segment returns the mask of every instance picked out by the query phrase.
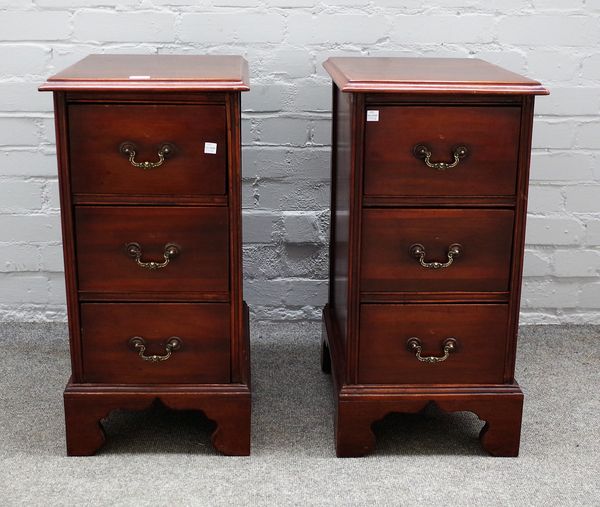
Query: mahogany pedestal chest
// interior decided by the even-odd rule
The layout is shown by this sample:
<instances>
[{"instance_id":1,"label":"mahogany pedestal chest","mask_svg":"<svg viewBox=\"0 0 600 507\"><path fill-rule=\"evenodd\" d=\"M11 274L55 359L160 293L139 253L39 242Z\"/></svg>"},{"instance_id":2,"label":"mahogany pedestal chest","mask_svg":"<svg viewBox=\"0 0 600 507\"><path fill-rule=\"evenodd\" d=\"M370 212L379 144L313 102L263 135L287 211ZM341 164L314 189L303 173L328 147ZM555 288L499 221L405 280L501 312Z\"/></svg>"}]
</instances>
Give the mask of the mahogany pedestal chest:
<instances>
[{"instance_id":1,"label":"mahogany pedestal chest","mask_svg":"<svg viewBox=\"0 0 600 507\"><path fill-rule=\"evenodd\" d=\"M329 302L324 311L322 369L332 373L336 400L335 433L337 456L362 456L372 451L376 442L371 425L391 412L419 412L432 402L445 411L472 411L486 422L480 436L483 447L494 456L517 456L519 448L523 396L514 376L522 269L534 95L549 93L538 83L477 59L331 58L323 64L333 79L333 131Z\"/></svg>"},{"instance_id":2,"label":"mahogany pedestal chest","mask_svg":"<svg viewBox=\"0 0 600 507\"><path fill-rule=\"evenodd\" d=\"M170 408L200 410L217 425L211 439L216 450L228 455L247 455L250 451L250 410L248 312L242 298L241 261L240 146L240 93L248 89L247 62L238 56L92 55L48 80L39 90L54 92L57 146L72 372L64 394L68 455L93 455L105 440L100 421L116 409L142 410L158 400Z\"/></svg>"}]
</instances>

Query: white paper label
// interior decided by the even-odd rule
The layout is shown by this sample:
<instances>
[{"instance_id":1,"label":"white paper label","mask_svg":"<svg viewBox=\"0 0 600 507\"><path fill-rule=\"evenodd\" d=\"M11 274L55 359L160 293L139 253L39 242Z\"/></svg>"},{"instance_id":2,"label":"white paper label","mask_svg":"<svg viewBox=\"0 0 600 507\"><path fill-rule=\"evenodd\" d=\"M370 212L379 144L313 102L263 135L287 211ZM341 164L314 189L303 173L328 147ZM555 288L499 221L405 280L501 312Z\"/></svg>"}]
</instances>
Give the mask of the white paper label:
<instances>
[{"instance_id":1,"label":"white paper label","mask_svg":"<svg viewBox=\"0 0 600 507\"><path fill-rule=\"evenodd\" d=\"M216 154L217 152L217 143L207 142L205 142L204 151L205 154Z\"/></svg>"},{"instance_id":2,"label":"white paper label","mask_svg":"<svg viewBox=\"0 0 600 507\"><path fill-rule=\"evenodd\" d=\"M151 79L151 76L147 75L133 75L129 76L130 81L131 80L147 80Z\"/></svg>"},{"instance_id":3,"label":"white paper label","mask_svg":"<svg viewBox=\"0 0 600 507\"><path fill-rule=\"evenodd\" d=\"M370 122L378 122L379 120L379 110L367 110L367 121Z\"/></svg>"}]
</instances>

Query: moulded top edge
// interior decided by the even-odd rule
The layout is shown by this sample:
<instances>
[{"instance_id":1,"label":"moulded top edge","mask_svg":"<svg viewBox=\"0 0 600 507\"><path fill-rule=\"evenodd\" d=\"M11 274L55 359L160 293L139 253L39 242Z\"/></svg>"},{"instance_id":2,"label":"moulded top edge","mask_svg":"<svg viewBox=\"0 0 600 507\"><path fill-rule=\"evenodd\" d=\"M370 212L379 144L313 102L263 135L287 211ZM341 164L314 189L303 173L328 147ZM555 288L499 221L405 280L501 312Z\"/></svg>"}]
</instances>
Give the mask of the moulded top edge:
<instances>
[{"instance_id":1,"label":"moulded top edge","mask_svg":"<svg viewBox=\"0 0 600 507\"><path fill-rule=\"evenodd\" d=\"M453 58L346 57L332 57L322 64L341 91L364 93L371 92L416 93L516 94L543 95L550 93L538 82L479 59Z\"/></svg>"},{"instance_id":2,"label":"moulded top edge","mask_svg":"<svg viewBox=\"0 0 600 507\"><path fill-rule=\"evenodd\" d=\"M166 91L172 90L203 91L249 91L248 64L243 57L232 55L91 55L51 77L39 87L39 91L114 90L143 90Z\"/></svg>"}]
</instances>

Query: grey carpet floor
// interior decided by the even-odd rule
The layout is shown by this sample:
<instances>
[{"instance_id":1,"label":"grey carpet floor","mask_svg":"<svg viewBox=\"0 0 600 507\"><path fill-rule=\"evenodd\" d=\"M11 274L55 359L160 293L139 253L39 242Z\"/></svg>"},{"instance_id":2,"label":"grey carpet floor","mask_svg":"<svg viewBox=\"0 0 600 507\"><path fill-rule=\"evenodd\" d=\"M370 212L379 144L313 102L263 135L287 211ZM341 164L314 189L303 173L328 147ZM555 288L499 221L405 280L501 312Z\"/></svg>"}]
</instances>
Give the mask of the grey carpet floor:
<instances>
[{"instance_id":1,"label":"grey carpet floor","mask_svg":"<svg viewBox=\"0 0 600 507\"><path fill-rule=\"evenodd\" d=\"M211 425L197 412L171 412L159 407L139 413L115 412L105 424L109 442L95 458L66 458L61 394L69 372L66 327L61 324L26 324L0 323L0 429L0 505L238 505L338 505L342 506L429 505L600 505L600 327L531 327L522 329L518 357L518 379L526 394L520 458L490 458L480 449L477 437L482 423L471 413L444 414L432 409L421 415L391 415L376 425L377 449L371 457L341 460L334 456L331 381L319 368L318 326L309 324L262 325L254 329L252 343L254 392L252 456L245 458L217 456L209 443Z\"/></svg>"}]
</instances>

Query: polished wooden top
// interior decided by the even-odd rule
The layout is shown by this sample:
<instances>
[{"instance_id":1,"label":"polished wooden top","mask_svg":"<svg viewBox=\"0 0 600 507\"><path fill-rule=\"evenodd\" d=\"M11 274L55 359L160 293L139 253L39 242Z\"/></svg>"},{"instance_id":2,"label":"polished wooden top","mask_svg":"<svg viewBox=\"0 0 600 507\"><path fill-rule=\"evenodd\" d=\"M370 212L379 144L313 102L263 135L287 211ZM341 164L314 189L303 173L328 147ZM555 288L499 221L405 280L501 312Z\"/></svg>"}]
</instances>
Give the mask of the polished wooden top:
<instances>
[{"instance_id":1,"label":"polished wooden top","mask_svg":"<svg viewBox=\"0 0 600 507\"><path fill-rule=\"evenodd\" d=\"M368 92L429 93L524 94L545 95L549 93L540 83L479 59L451 58L363 57L331 57L323 65L339 88L344 92Z\"/></svg>"},{"instance_id":2,"label":"polished wooden top","mask_svg":"<svg viewBox=\"0 0 600 507\"><path fill-rule=\"evenodd\" d=\"M48 79L38 90L43 91L74 91L78 90L95 91L110 90L129 91L142 90L157 91L249 91L248 66L246 60L239 56L217 55L117 55L99 54L89 56Z\"/></svg>"}]
</instances>

